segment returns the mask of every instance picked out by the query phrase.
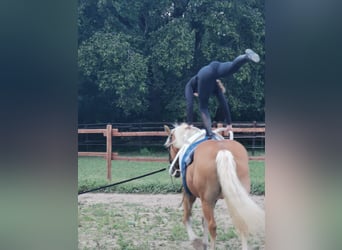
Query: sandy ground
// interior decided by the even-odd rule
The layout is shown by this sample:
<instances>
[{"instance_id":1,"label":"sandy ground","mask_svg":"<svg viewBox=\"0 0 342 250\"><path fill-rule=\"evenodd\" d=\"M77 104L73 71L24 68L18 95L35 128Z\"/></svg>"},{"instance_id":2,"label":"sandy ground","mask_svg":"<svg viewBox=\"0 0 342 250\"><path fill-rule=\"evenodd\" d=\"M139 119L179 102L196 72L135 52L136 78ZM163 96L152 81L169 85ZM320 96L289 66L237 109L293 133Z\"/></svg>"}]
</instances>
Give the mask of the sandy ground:
<instances>
[{"instance_id":1,"label":"sandy ground","mask_svg":"<svg viewBox=\"0 0 342 250\"><path fill-rule=\"evenodd\" d=\"M91 204L102 203L106 204L111 203L111 204L118 203L122 203L120 202L127 203L134 202L143 204L145 206L163 206L172 207L179 204L182 199L182 194L127 194L105 193L89 193L87 194L79 195L78 200L80 203Z\"/></svg>"},{"instance_id":2,"label":"sandy ground","mask_svg":"<svg viewBox=\"0 0 342 250\"><path fill-rule=\"evenodd\" d=\"M181 204L182 198L182 194L127 194L105 193L90 193L78 195L79 213L79 249L123 249L123 246L118 243L118 236L126 235L135 246L129 249L139 249L140 240L147 242L142 249L195 249L191 245L186 236L181 240L177 239L172 240L170 236L178 228L183 227L182 220L182 208ZM118 225L106 228L97 221L102 217L94 217L93 219L85 220L89 217L90 209L95 206L100 206L105 210L112 211L112 216L116 216L115 211L120 211L120 219L125 218L132 218L132 214L137 215L137 210L140 211L139 218L130 229L132 236L127 232L121 232ZM226 231L233 226L227 211L226 205L223 200L218 200L215 210L215 216L217 224L217 228L225 228ZM240 249L240 241L236 237L232 239L220 241L218 236L217 249ZM249 240L249 249L264 249L264 235L253 238ZM193 218L199 221L202 215L200 201L197 200L193 209ZM264 196L252 196L253 200L264 209ZM145 230L149 223L155 225L151 229ZM112 224L119 223L117 219L107 223ZM163 217L158 221L154 220L157 217ZM195 233L200 230L195 228Z\"/></svg>"}]
</instances>

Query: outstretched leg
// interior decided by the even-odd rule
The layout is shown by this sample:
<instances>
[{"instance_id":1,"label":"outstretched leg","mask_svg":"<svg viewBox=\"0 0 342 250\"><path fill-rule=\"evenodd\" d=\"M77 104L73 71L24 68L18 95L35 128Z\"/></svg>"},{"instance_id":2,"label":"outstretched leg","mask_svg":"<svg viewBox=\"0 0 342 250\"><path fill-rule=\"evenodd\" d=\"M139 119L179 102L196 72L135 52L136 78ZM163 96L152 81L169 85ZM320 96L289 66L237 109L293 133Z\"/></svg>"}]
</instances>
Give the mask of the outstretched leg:
<instances>
[{"instance_id":1,"label":"outstretched leg","mask_svg":"<svg viewBox=\"0 0 342 250\"><path fill-rule=\"evenodd\" d=\"M191 221L191 211L193 204L196 199L196 197L191 195L189 195L184 192L183 195L183 207L184 211L183 216L183 222L186 228L190 241L192 241L196 239L197 237L192 228Z\"/></svg>"},{"instance_id":2,"label":"outstretched leg","mask_svg":"<svg viewBox=\"0 0 342 250\"><path fill-rule=\"evenodd\" d=\"M257 63L261 60L260 59L259 55L252 50L250 49L246 49L245 54L240 55L235 58L232 62L227 61L229 62L220 63L218 68L217 71L218 75L223 76L227 76L235 73L246 63L250 61Z\"/></svg>"},{"instance_id":3,"label":"outstretched leg","mask_svg":"<svg viewBox=\"0 0 342 250\"><path fill-rule=\"evenodd\" d=\"M215 203L216 202L212 203L205 201L202 200L202 207L204 218L206 221L207 226L208 224L208 228L210 235L210 249L214 250L215 249L216 239L217 234L216 231L216 224L214 216L214 211Z\"/></svg>"}]
</instances>

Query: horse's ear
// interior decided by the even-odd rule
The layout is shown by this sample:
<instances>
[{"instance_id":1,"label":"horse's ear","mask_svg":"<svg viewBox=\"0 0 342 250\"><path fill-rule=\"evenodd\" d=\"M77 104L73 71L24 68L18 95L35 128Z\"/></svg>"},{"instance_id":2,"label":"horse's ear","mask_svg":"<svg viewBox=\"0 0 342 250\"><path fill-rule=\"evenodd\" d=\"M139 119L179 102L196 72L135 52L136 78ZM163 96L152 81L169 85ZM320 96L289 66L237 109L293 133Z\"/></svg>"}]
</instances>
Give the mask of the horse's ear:
<instances>
[{"instance_id":1,"label":"horse's ear","mask_svg":"<svg viewBox=\"0 0 342 250\"><path fill-rule=\"evenodd\" d=\"M170 135L171 133L171 132L170 128L166 125L164 125L164 129L167 134Z\"/></svg>"}]
</instances>

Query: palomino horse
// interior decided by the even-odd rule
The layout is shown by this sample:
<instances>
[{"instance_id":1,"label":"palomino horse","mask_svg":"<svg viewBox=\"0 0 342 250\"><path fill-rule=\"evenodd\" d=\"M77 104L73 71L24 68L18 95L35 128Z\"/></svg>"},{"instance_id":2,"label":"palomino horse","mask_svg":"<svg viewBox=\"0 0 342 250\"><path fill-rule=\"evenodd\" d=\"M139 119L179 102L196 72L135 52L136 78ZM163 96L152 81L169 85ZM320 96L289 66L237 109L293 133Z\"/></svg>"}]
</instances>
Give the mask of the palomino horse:
<instances>
[{"instance_id":1,"label":"palomino horse","mask_svg":"<svg viewBox=\"0 0 342 250\"><path fill-rule=\"evenodd\" d=\"M264 211L249 197L250 187L250 182L248 160L248 155L246 149L238 142L234 140L224 140L221 136L221 140L206 140L200 143L194 151L193 160L191 164L187 167L185 176L183 178L183 186L185 181L188 192L183 191L183 210L184 208L183 220L190 240L193 242L194 246L200 242L202 248L206 249L208 242L208 230L210 234L210 249L215 249L216 233L216 224L214 216L214 211L215 205L218 199L225 199L229 213L240 237L243 250L248 250L247 237L251 234L264 230L264 223L265 216ZM182 157L181 151L190 144L189 140L197 140L196 135L204 137L204 131L184 123L171 130L167 125L164 130L169 134L165 146L169 148L170 168L170 174L179 169L181 161L175 158ZM195 234L191 226L191 222L190 217L193 204L197 198L200 198L202 206L203 217L203 244Z\"/></svg>"}]
</instances>

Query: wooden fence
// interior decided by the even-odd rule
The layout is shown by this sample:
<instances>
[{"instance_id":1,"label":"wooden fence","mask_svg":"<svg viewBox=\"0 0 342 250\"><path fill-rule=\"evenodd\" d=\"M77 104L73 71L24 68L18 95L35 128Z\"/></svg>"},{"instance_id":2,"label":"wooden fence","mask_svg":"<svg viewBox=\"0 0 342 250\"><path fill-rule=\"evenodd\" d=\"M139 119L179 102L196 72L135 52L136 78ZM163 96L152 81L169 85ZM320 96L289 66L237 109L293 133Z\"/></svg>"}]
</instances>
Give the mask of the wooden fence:
<instances>
[{"instance_id":1,"label":"wooden fence","mask_svg":"<svg viewBox=\"0 0 342 250\"><path fill-rule=\"evenodd\" d=\"M104 137L106 137L106 152L78 152L78 156L90 156L105 157L107 164L107 179L111 180L112 175L111 172L112 164L112 160L117 160L140 161L146 161L150 162L154 161L161 162L168 162L168 159L164 157L129 157L121 156L116 152L112 152L112 137L129 137L152 136L165 137L167 137L167 133L163 131L142 131L130 132L132 131L125 132L121 132L115 128L113 129L111 124L109 124L103 129L78 129L78 134L103 134ZM248 128L233 128L233 133L265 133L265 127L250 127ZM258 157L250 156L250 160L264 160L264 157ZM218 127L222 127L222 124L218 124L217 128Z\"/></svg>"}]
</instances>

